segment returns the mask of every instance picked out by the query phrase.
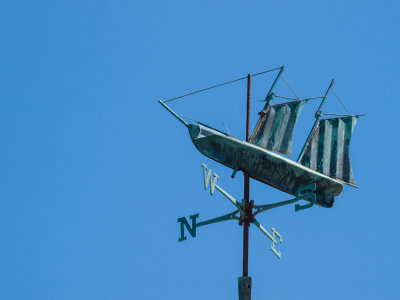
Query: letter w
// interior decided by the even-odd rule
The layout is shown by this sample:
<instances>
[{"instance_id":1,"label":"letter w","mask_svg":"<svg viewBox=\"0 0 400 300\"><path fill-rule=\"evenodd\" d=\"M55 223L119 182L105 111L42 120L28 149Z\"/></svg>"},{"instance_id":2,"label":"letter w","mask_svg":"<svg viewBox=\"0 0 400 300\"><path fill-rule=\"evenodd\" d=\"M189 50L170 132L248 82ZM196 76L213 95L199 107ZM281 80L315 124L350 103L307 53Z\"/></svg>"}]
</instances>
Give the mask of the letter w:
<instances>
[{"instance_id":1,"label":"letter w","mask_svg":"<svg viewBox=\"0 0 400 300\"><path fill-rule=\"evenodd\" d=\"M204 188L207 190L210 183L210 194L213 195L215 190L216 184L219 177L216 173L213 173L214 177L212 181L212 170L207 167L204 163L202 163L204 179ZM207 170L208 168L208 172L207 174Z\"/></svg>"}]
</instances>

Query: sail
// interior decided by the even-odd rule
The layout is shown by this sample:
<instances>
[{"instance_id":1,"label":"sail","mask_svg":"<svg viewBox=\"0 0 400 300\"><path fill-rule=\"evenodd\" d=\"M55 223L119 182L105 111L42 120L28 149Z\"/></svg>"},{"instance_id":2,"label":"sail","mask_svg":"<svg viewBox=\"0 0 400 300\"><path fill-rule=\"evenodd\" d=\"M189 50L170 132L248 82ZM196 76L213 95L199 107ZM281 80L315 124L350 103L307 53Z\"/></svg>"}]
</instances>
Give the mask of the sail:
<instances>
[{"instance_id":1,"label":"sail","mask_svg":"<svg viewBox=\"0 0 400 300\"><path fill-rule=\"evenodd\" d=\"M256 145L279 153L292 155L292 144L294 128L299 115L301 112L307 100L302 100L300 101L296 101L279 104L271 106L268 105L266 109L261 112L261 116L251 137L250 142Z\"/></svg>"},{"instance_id":2,"label":"sail","mask_svg":"<svg viewBox=\"0 0 400 300\"><path fill-rule=\"evenodd\" d=\"M311 138L306 146L304 153L299 159L299 163L309 168L333 178L335 178L349 184L353 185L355 184L349 155L349 147L350 141L354 127L359 116L347 116L349 117L344 117L328 119L320 119L313 133Z\"/></svg>"}]
</instances>

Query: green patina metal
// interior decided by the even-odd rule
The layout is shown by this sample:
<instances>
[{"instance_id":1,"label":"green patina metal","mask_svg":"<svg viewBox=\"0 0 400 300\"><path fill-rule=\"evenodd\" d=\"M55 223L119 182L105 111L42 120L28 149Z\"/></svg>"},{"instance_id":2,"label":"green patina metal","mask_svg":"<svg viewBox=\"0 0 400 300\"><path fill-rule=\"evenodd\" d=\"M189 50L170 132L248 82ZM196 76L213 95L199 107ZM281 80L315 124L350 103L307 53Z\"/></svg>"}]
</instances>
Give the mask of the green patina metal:
<instances>
[{"instance_id":1,"label":"green patina metal","mask_svg":"<svg viewBox=\"0 0 400 300\"><path fill-rule=\"evenodd\" d=\"M294 128L297 120L307 100L302 100L300 101L296 101L270 106L267 107L266 112L263 111L259 114L265 114L265 118L259 118L262 120L253 133L250 142L256 145L275 152L291 155L292 153L292 144Z\"/></svg>"},{"instance_id":2,"label":"green patina metal","mask_svg":"<svg viewBox=\"0 0 400 300\"><path fill-rule=\"evenodd\" d=\"M265 98L266 103L250 138L250 99L251 75L167 100L158 102L188 129L191 140L200 153L219 163L233 169L232 179L239 170L244 172L244 199L240 202L218 185L219 176L202 163L205 191L209 188L212 196L217 190L231 202L236 208L233 212L197 223L198 213L190 216L191 226L185 217L177 218L180 225L180 235L179 242L186 241L185 228L194 239L199 227L230 220L238 220L240 225L244 224L243 243L243 277L239 277L239 300L251 300L251 279L248 275L248 228L251 222L266 236L271 240L270 250L280 259L282 253L275 247L283 242L282 235L272 226L270 232L265 229L255 217L259 213L282 206L293 204L296 212L310 208L315 204L325 207L332 207L336 196L341 194L344 184L355 186L349 155L349 148L352 133L359 115L338 115L334 118L323 119L322 107L329 93L333 89L334 79L330 84L324 96L300 99L284 77L286 83L295 95L296 99L274 94L273 90L284 70L284 66L255 74L258 75L277 70L279 71ZM189 124L164 103L230 83L245 79L248 80L247 97L246 142L197 121L197 124ZM309 99L322 99L315 116L316 120L296 162L276 153L291 155L294 128L301 111ZM293 199L261 205L254 205L254 201L249 199L249 177L296 196ZM291 99L295 101L271 105L273 98ZM301 200L307 200L307 204L297 204Z\"/></svg>"},{"instance_id":3,"label":"green patina metal","mask_svg":"<svg viewBox=\"0 0 400 300\"><path fill-rule=\"evenodd\" d=\"M201 222L197 224L197 227L208 225L220 222L231 220L237 220L241 219L236 215L240 212L239 211L238 209L231 213L224 215L220 217L215 218Z\"/></svg>"},{"instance_id":4,"label":"green patina metal","mask_svg":"<svg viewBox=\"0 0 400 300\"><path fill-rule=\"evenodd\" d=\"M197 225L196 224L196 220L199 216L198 212L197 214L191 215L190 218L192 221L192 226L190 226L186 218L182 217L183 218L178 218L177 220L180 224L181 233L181 237L177 240L180 242L181 242L187 239L185 235L184 234L184 227L186 227L186 228L192 237L196 237L196 229Z\"/></svg>"},{"instance_id":5,"label":"green patina metal","mask_svg":"<svg viewBox=\"0 0 400 300\"><path fill-rule=\"evenodd\" d=\"M311 98L273 105L269 105L274 97L273 90L285 67L281 67L265 99L266 103L263 109L260 113L260 117L250 138L249 142L242 141L214 128L201 123L193 124L188 124L164 103L159 101L169 112L188 128L191 140L197 149L206 156L228 167L233 169L232 178L239 169L246 173L252 178L294 195L300 187L315 184L316 204L325 207L332 207L336 196L340 195L343 189L343 184L355 185L349 157L349 145L352 132L358 116L350 116L327 119L320 119L323 115L322 107L334 83L333 79L324 96ZM296 163L274 152L286 154L291 154L293 134L296 122L303 107L309 99L323 98L316 114L316 120ZM212 183L211 194L214 188ZM207 176L211 176L210 172Z\"/></svg>"},{"instance_id":6,"label":"green patina metal","mask_svg":"<svg viewBox=\"0 0 400 300\"><path fill-rule=\"evenodd\" d=\"M272 226L271 228L272 234L270 234L255 218L253 224L262 231L272 242L270 249L280 260L281 258L281 252L276 250L275 246L277 243L275 236L278 236L279 238L279 242L282 243L282 237Z\"/></svg>"},{"instance_id":7,"label":"green patina metal","mask_svg":"<svg viewBox=\"0 0 400 300\"><path fill-rule=\"evenodd\" d=\"M329 93L332 88L335 81L333 78L323 98L315 115L316 120L315 121L312 130L311 130L306 142L303 147L301 151L297 160L299 162L304 153L306 147L309 142L310 141L314 131L322 115L322 108Z\"/></svg>"},{"instance_id":8,"label":"green patina metal","mask_svg":"<svg viewBox=\"0 0 400 300\"><path fill-rule=\"evenodd\" d=\"M177 219L180 224L180 237L177 241L181 242L187 239L186 235L185 237L185 226L192 238L196 237L198 227L204 226L220 222L231 220L240 220L240 217L236 215L240 212L239 211L238 209L233 212L222 216L204 221L197 223L197 220L196 220L199 216L199 214L191 215L190 218L192 221L192 226L190 226L188 220L184 217L179 218Z\"/></svg>"},{"instance_id":9,"label":"green patina metal","mask_svg":"<svg viewBox=\"0 0 400 300\"><path fill-rule=\"evenodd\" d=\"M245 206L244 200L241 202L238 201L217 184L219 176L210 169L202 162L204 185L205 190L210 189L210 194L214 195L215 190L219 191L224 196L237 208L235 211L222 216L200 222L196 222L199 214L190 215L190 219L192 220L192 226L190 226L188 220L184 217L178 218L178 222L180 223L180 235L179 242L186 240L185 231L185 227L193 238L196 237L197 229L199 227L230 220L237 220L241 221L245 216L244 208ZM314 184L300 187L296 192L296 197L293 199L265 205L252 205L252 210L254 207L254 213L251 212L250 218L250 222L254 223L256 227L260 229L272 242L270 249L280 260L281 256L281 252L276 250L275 246L277 243L276 237L278 237L281 244L282 242L282 236L271 226L271 234L259 223L255 217L259 213L275 208L286 205L293 204L301 200L308 200L310 203L303 205L295 204L295 212L312 207L316 201L315 191L317 186Z\"/></svg>"},{"instance_id":10,"label":"green patina metal","mask_svg":"<svg viewBox=\"0 0 400 300\"><path fill-rule=\"evenodd\" d=\"M316 185L314 184L310 184L312 185L304 186L300 187L296 192L296 197L292 199L275 203L263 205L255 205L252 207L256 210L254 214L255 215L264 211L268 210L282 206L295 203L299 201L300 200L308 200L310 203L303 205L296 204L295 206L295 210L296 212L304 209L310 208L315 204L316 200L315 189L316 191Z\"/></svg>"},{"instance_id":11,"label":"green patina metal","mask_svg":"<svg viewBox=\"0 0 400 300\"><path fill-rule=\"evenodd\" d=\"M351 138L358 116L347 116L345 117L326 119L321 119L319 120L310 140L307 144L303 153L299 160L301 164L309 168L350 185L355 185L353 174L350 161L349 147Z\"/></svg>"},{"instance_id":12,"label":"green patina metal","mask_svg":"<svg viewBox=\"0 0 400 300\"><path fill-rule=\"evenodd\" d=\"M243 277L239 277L238 280L239 296L239 300L251 300L251 292L252 278L250 277L245 276Z\"/></svg>"},{"instance_id":13,"label":"green patina metal","mask_svg":"<svg viewBox=\"0 0 400 300\"><path fill-rule=\"evenodd\" d=\"M321 173L317 172L291 160L260 147L240 140L230 136L218 130L200 123L197 125L189 124L188 128L192 141L198 150L208 157L235 170L241 170L248 173L251 177L262 182L270 185L290 194L296 195L297 188L316 183L316 204L326 207L331 207L334 201L334 197L339 195L342 191L343 187L342 183Z\"/></svg>"}]
</instances>

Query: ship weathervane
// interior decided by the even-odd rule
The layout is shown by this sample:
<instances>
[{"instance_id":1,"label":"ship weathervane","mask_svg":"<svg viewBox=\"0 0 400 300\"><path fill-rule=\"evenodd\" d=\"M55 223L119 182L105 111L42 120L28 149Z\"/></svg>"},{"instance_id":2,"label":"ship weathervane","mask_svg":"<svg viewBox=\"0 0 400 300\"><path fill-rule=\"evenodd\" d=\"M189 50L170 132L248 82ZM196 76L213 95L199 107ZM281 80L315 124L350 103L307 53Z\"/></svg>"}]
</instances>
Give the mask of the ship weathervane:
<instances>
[{"instance_id":1,"label":"ship weathervane","mask_svg":"<svg viewBox=\"0 0 400 300\"><path fill-rule=\"evenodd\" d=\"M251 75L163 101L158 102L188 129L190 138L198 151L207 157L233 170L232 177L239 171L244 172L244 196L242 201L238 201L218 184L219 176L212 172L203 162L204 189L209 189L212 196L216 189L229 200L236 208L233 212L213 219L198 222L199 214L190 215L191 223L184 217L178 218L180 229L179 243L186 240L185 229L192 237L196 237L196 231L198 227L229 220L237 220L243 227L243 276L239 278L239 299L247 300L251 299L251 277L248 277L248 252L249 226L251 222L266 235L272 242L270 249L280 259L282 254L275 246L282 241L282 235L272 227L270 234L254 217L261 212L285 205L293 204L301 200L307 200L307 204L295 204L295 211L306 209L316 204L323 207L333 207L334 199L342 193L344 184L356 187L350 162L349 148L352 134L359 115L351 115L333 88L333 79L323 96L300 99L283 76L284 66ZM247 95L246 140L241 140L219 130L199 122L189 124L165 103L243 79L247 79ZM291 160L282 155L291 155L294 129L301 112L309 100L322 100L315 115L315 122L296 161ZM250 132L250 110L251 78L269 72L278 72L265 98L265 105L259 113L259 118L251 135ZM269 204L255 205L253 200L249 200L250 177L294 196L292 199ZM347 115L327 114L321 110L331 90L336 95L348 113ZM281 77L296 97L278 96L272 91ZM291 101L272 105L273 99L283 99Z\"/></svg>"}]
</instances>

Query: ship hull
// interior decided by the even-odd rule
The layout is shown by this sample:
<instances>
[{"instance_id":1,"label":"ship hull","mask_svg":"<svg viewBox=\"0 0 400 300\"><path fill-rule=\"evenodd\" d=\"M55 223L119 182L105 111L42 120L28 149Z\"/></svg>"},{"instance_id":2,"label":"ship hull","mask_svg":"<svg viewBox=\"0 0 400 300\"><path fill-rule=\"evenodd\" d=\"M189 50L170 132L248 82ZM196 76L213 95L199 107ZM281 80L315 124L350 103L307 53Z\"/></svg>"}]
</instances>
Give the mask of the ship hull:
<instances>
[{"instance_id":1,"label":"ship hull","mask_svg":"<svg viewBox=\"0 0 400 300\"><path fill-rule=\"evenodd\" d=\"M332 207L334 202L334 197L341 194L343 187L342 183L327 176L317 172L275 153L249 143L237 139L217 130L202 124L197 125L189 124L188 127L191 139L196 148L203 154L210 158L235 170L240 170L249 174L250 177L279 189L287 193L294 195L299 187L315 183L316 185L316 203L321 206L326 207Z\"/></svg>"}]
</instances>

